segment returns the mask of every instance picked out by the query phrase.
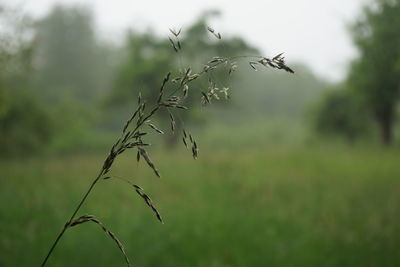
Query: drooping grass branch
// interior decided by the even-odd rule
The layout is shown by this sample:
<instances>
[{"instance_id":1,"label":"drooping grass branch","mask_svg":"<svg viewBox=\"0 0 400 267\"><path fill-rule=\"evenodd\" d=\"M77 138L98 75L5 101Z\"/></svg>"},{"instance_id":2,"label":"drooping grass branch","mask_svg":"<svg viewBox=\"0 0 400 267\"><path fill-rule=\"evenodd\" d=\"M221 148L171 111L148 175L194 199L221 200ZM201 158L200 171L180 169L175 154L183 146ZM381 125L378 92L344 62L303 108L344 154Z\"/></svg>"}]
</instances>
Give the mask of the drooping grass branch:
<instances>
[{"instance_id":1,"label":"drooping grass branch","mask_svg":"<svg viewBox=\"0 0 400 267\"><path fill-rule=\"evenodd\" d=\"M96 218L92 215L83 215L76 219L71 222L67 227L72 227L88 222L92 222L100 226L104 232L108 234L112 240L116 243L121 252L124 256L126 262L128 266L131 266L128 256L126 254L125 249L123 245L115 235L115 234L106 228L103 223L102 223Z\"/></svg>"},{"instance_id":2,"label":"drooping grass branch","mask_svg":"<svg viewBox=\"0 0 400 267\"><path fill-rule=\"evenodd\" d=\"M282 70L292 73L295 72L287 66L281 53L273 58L268 58L260 56L213 57L204 65L201 71L194 73L191 67L184 69L177 77L171 78L171 72L168 72L161 84L156 102L150 109L146 101L142 98L139 92L137 107L133 113L124 125L120 136L112 146L97 176L93 181L52 245L41 266L45 266L57 245L67 229L88 222L93 222L97 224L115 241L123 255L128 266L131 266L129 259L125 252L124 247L117 237L97 219L92 215L83 215L77 218L77 214L97 183L101 181L116 178L123 180L131 185L139 196L143 199L148 207L152 210L159 221L163 223L161 215L148 195L144 193L143 189L139 186L123 178L119 178L109 174L114 162L121 154L130 149L137 149L136 160L139 162L142 158L152 170L157 177L161 178L161 175L146 149L150 144L144 141L149 129L159 134L164 134L163 130L159 129L151 120L153 116L160 112L166 112L169 114L171 131L175 133L175 127L176 123L174 115L174 110L187 110L190 108L185 105L185 100L189 93L190 84L194 81L208 75L209 87L204 91L197 92L203 105L209 104L214 100L219 100L222 95L227 100L229 97L229 88L225 87L221 88L217 88L217 83L212 80L209 74L221 66L229 66L227 73L229 76L237 69L238 65L234 60L243 59L249 59L248 63L253 70L257 71L258 66ZM182 140L186 148L190 146L192 155L195 160L198 156L199 150L198 145L194 137L184 129L182 131ZM169 40L174 51L178 53L183 49L179 39L180 31L170 30L173 35ZM222 38L220 33L209 27L208 30L218 40Z\"/></svg>"}]
</instances>

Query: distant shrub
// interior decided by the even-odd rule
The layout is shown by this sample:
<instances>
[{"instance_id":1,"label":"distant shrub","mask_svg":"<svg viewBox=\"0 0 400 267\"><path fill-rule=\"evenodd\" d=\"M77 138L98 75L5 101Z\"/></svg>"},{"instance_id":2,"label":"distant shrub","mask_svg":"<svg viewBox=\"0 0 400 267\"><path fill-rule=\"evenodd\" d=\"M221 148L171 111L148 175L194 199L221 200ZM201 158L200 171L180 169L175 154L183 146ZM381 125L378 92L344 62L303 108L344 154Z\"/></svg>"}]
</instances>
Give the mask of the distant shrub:
<instances>
[{"instance_id":1,"label":"distant shrub","mask_svg":"<svg viewBox=\"0 0 400 267\"><path fill-rule=\"evenodd\" d=\"M347 90L345 90L338 88L329 91L322 100L315 108L313 111L312 123L315 130L319 135L326 136L338 136L344 138L350 142L352 142L356 139L366 134L368 127L368 119L366 113L358 103L357 99Z\"/></svg>"},{"instance_id":2,"label":"distant shrub","mask_svg":"<svg viewBox=\"0 0 400 267\"><path fill-rule=\"evenodd\" d=\"M51 140L52 134L51 120L49 114L30 96L25 94L19 93L12 98L3 109L0 115L0 155L26 155L38 151Z\"/></svg>"}]
</instances>

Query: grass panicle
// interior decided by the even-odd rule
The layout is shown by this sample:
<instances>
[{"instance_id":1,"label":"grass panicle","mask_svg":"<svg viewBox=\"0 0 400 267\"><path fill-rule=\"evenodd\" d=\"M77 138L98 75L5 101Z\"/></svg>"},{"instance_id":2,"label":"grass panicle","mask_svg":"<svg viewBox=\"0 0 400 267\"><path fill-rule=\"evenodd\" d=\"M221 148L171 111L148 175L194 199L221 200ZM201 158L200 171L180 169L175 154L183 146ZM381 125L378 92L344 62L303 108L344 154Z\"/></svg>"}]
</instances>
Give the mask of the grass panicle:
<instances>
[{"instance_id":1,"label":"grass panicle","mask_svg":"<svg viewBox=\"0 0 400 267\"><path fill-rule=\"evenodd\" d=\"M216 83L210 77L212 72L222 66L229 66L228 76L238 69L237 59L249 59L248 63L252 69L257 70L256 66L264 66L270 68L286 71L290 73L295 73L286 63L282 53L270 58L259 56L248 56L222 57L216 56L207 61L200 72L194 73L190 66L182 70L178 76L171 79L171 71L168 71L161 84L160 90L154 105L151 106L146 103L153 103L153 101L143 99L140 92L137 101L137 106L132 114L122 127L121 135L112 146L100 170L98 175L93 181L52 245L41 266L45 266L55 248L67 229L88 222L92 222L98 224L116 243L124 256L127 265L130 266L129 259L122 244L116 236L111 232L96 218L92 215L84 215L77 217L81 207L86 201L96 184L100 181L108 180L114 176L111 174L113 165L118 156L122 154L126 151L133 148L137 149L136 160L139 165L141 157L158 178L162 176L151 159L146 149L150 144L144 141L149 127L158 134L164 134L164 132L153 124L151 120L158 112L167 112L169 115L171 131L175 134L176 122L173 113L175 109L185 111L189 109L185 100L189 93L190 83L198 79L204 78L208 79L209 87L205 92L200 90L197 92L203 105L211 104L212 100L220 100L220 95L227 99L229 98L228 87L219 88ZM186 148L190 148L194 159L198 159L199 149L198 144L191 134L184 129L182 131L182 139ZM136 193L144 200L146 204L154 213L159 221L163 223L161 215L148 195L144 193L141 187L128 181L135 189ZM182 30L169 29L173 36L168 38L171 45L174 51L178 52L183 48L179 38ZM220 33L215 31L212 27L206 28L213 36L219 40L222 38Z\"/></svg>"}]
</instances>

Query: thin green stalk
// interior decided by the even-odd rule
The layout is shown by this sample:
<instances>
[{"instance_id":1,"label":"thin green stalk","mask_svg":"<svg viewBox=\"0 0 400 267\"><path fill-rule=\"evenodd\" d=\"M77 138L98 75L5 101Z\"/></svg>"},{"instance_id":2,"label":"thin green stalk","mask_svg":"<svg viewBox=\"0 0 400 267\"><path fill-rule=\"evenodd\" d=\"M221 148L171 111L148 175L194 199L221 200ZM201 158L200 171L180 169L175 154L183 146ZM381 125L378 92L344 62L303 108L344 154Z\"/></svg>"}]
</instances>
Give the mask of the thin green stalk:
<instances>
[{"instance_id":1,"label":"thin green stalk","mask_svg":"<svg viewBox=\"0 0 400 267\"><path fill-rule=\"evenodd\" d=\"M103 171L101 171L94 181L93 181L88 190L83 197L76 208L75 209L67 223L66 223L54 242L48 253L45 258L41 265L42 267L45 266L49 258L53 252L59 241L62 237L72 221L73 221L76 215L88 197L95 185L99 180L101 177L103 173Z\"/></svg>"}]
</instances>

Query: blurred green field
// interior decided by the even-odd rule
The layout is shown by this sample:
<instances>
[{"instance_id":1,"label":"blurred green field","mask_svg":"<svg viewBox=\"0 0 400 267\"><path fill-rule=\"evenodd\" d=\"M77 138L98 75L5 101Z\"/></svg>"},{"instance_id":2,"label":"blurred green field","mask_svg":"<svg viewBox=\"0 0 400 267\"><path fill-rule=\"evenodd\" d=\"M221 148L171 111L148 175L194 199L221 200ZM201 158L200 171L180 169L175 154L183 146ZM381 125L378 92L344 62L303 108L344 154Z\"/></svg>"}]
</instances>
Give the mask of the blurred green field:
<instances>
[{"instance_id":1,"label":"blurred green field","mask_svg":"<svg viewBox=\"0 0 400 267\"><path fill-rule=\"evenodd\" d=\"M114 175L128 178L140 185L151 196L164 218L165 225L158 223L151 211L127 184L111 179L100 183L81 212L94 214L121 239L132 262L138 266L400 266L400 151L375 148L332 146L297 146L261 145L257 147L221 149L203 148L197 161L193 160L188 151L181 149L173 151L155 151L152 155L163 175L162 179L156 178L145 164L136 165L134 153L127 153L116 162ZM0 266L39 266L51 243L95 175L105 155L104 153L69 155L59 158L46 157L22 160L1 160L0 165ZM115 244L94 224L84 224L68 231L54 253L48 266L124 266L124 262Z\"/></svg>"}]
</instances>

